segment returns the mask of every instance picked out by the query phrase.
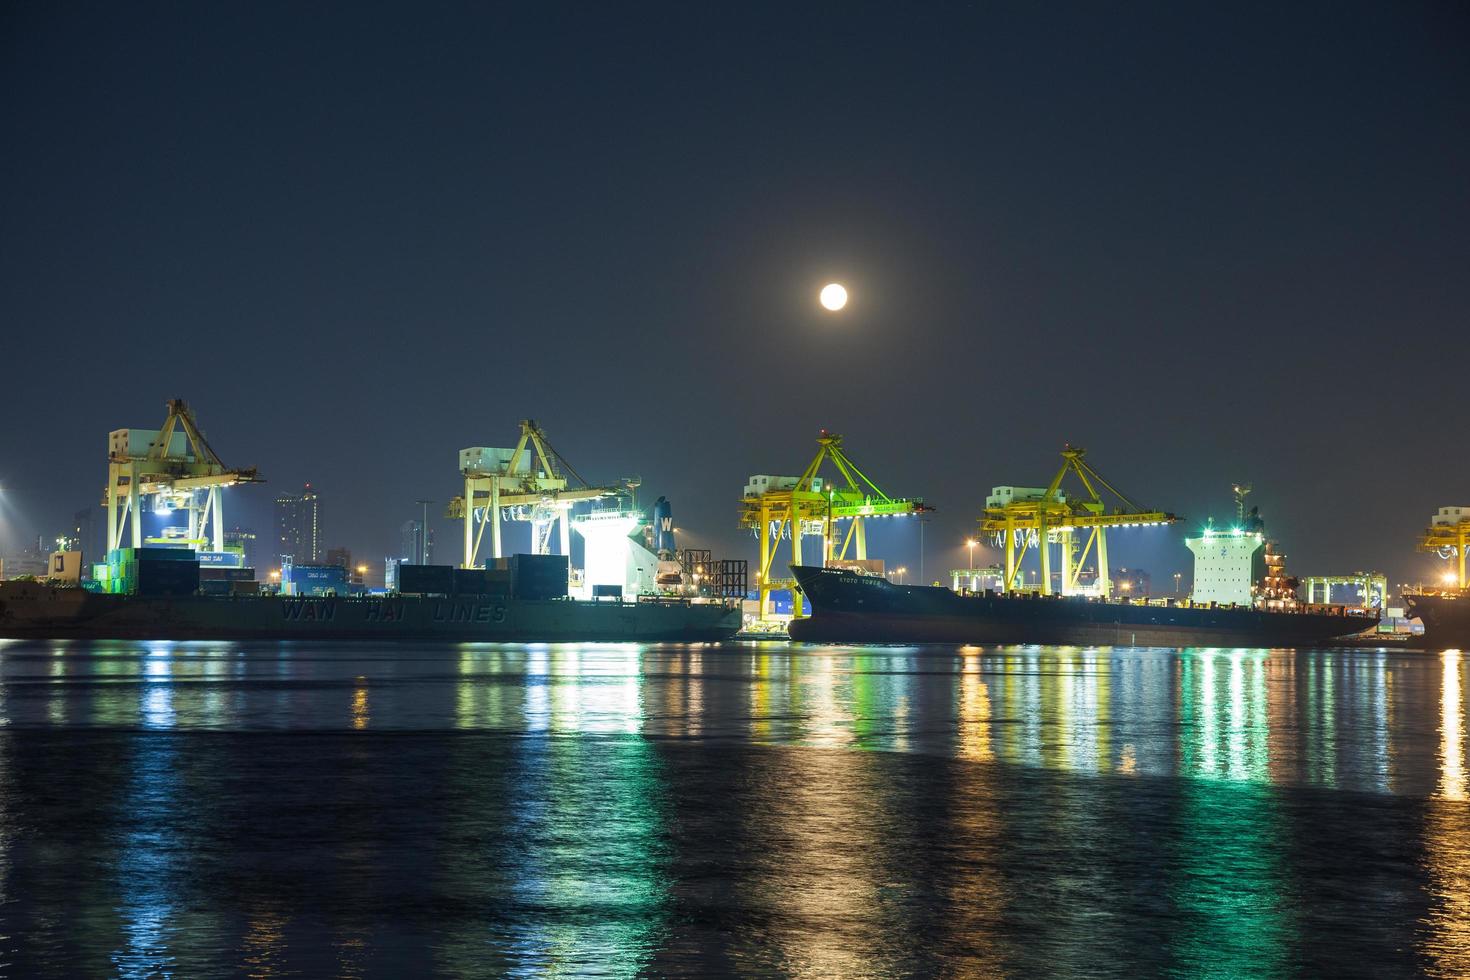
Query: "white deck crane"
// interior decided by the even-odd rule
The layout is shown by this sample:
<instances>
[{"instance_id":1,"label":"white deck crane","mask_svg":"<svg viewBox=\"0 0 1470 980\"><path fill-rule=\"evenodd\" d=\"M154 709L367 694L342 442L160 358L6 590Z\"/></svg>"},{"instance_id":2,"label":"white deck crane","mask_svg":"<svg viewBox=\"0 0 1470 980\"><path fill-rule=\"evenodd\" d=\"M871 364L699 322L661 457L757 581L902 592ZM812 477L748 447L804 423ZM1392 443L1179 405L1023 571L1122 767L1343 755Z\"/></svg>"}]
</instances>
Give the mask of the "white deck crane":
<instances>
[{"instance_id":1,"label":"white deck crane","mask_svg":"<svg viewBox=\"0 0 1470 980\"><path fill-rule=\"evenodd\" d=\"M180 399L167 402L168 415L160 430L120 429L109 433L108 482L102 501L107 510L108 551L122 547L124 528L130 529L131 547L142 547L141 501L145 497L154 497L154 505L188 512L187 544L202 550L207 543L212 551L223 551L224 526L221 491L236 484L262 482L254 468L236 469L226 467L201 433L188 406Z\"/></svg>"}]
</instances>

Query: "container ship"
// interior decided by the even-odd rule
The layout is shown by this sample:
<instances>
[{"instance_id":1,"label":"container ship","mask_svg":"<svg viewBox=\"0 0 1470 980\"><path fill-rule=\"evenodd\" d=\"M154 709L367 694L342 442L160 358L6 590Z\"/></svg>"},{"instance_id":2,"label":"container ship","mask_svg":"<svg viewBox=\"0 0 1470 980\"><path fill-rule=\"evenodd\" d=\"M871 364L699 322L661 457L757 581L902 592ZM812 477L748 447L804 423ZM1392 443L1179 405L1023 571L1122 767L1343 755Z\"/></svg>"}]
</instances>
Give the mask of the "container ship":
<instances>
[{"instance_id":1,"label":"container ship","mask_svg":"<svg viewBox=\"0 0 1470 980\"><path fill-rule=\"evenodd\" d=\"M791 622L790 634L793 640L838 643L919 643L1297 647L1316 645L1376 627L1379 617L1343 609L1331 611L1272 611L1253 607L1109 600L1080 596L985 593L965 596L942 586L901 586L881 577L845 569L793 566L796 581L812 607L812 616Z\"/></svg>"},{"instance_id":2,"label":"container ship","mask_svg":"<svg viewBox=\"0 0 1470 980\"><path fill-rule=\"evenodd\" d=\"M168 558L136 561L122 573L128 584L118 592L100 592L73 586L21 581L0 583L0 638L201 640L290 639L430 640L496 642L613 642L718 641L734 635L742 625L737 600L645 596L625 601L620 594L578 600L567 596L567 562L564 556L514 555L505 571L434 566L404 566L403 591L384 595L262 595L252 582L239 592L202 590L198 563L177 552Z\"/></svg>"},{"instance_id":3,"label":"container ship","mask_svg":"<svg viewBox=\"0 0 1470 980\"><path fill-rule=\"evenodd\" d=\"M1451 649L1470 650L1470 590L1447 590L1405 593L1403 597L1410 617L1419 619L1424 627L1424 633L1420 645L1427 649Z\"/></svg>"},{"instance_id":4,"label":"container ship","mask_svg":"<svg viewBox=\"0 0 1470 980\"><path fill-rule=\"evenodd\" d=\"M1421 646L1427 649L1451 649L1470 650L1470 579L1467 575L1467 553L1470 549L1470 506L1447 506L1439 508L1422 534L1417 550L1432 553L1455 564L1443 576L1443 587L1405 591L1403 597L1409 616L1420 620L1424 628Z\"/></svg>"}]
</instances>

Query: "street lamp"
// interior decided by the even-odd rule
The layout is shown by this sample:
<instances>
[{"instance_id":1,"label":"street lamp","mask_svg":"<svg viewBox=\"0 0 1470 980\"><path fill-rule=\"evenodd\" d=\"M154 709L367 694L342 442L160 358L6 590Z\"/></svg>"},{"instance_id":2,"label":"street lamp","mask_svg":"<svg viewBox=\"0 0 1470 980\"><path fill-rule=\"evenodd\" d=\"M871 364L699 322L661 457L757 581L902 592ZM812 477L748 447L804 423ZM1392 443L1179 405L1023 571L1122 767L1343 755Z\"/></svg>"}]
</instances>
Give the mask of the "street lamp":
<instances>
[{"instance_id":1,"label":"street lamp","mask_svg":"<svg viewBox=\"0 0 1470 980\"><path fill-rule=\"evenodd\" d=\"M974 550L977 544L976 540L972 538L966 540L965 544L968 550L969 556L969 569L973 571L974 567Z\"/></svg>"},{"instance_id":2,"label":"street lamp","mask_svg":"<svg viewBox=\"0 0 1470 980\"><path fill-rule=\"evenodd\" d=\"M1177 597L1181 594L1181 585L1182 573L1177 572L1172 576L1175 578L1176 586L1175 592Z\"/></svg>"}]
</instances>

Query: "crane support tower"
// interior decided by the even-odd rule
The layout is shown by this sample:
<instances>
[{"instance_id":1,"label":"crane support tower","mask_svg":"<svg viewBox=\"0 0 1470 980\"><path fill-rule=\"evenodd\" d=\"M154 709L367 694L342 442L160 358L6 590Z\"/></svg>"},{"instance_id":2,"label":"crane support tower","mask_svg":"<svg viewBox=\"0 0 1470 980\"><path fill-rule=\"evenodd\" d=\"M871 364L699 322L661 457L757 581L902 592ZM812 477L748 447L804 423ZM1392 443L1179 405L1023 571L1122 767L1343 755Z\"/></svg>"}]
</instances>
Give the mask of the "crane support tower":
<instances>
[{"instance_id":1,"label":"crane support tower","mask_svg":"<svg viewBox=\"0 0 1470 980\"><path fill-rule=\"evenodd\" d=\"M1467 576L1466 546L1470 543L1470 506L1458 507L1442 507L1432 516L1430 525L1423 533L1418 550L1435 553L1443 559L1455 561L1454 571L1446 575L1446 586L1453 577L1453 587L1460 589L1470 588L1470 580Z\"/></svg>"},{"instance_id":2,"label":"crane support tower","mask_svg":"<svg viewBox=\"0 0 1470 980\"><path fill-rule=\"evenodd\" d=\"M151 498L153 509L187 510L189 521L185 543L198 550L224 551L224 525L221 490L242 483L263 482L254 468L236 469L226 467L201 433L190 409L179 398L167 402L168 414L160 430L122 429L109 432L108 483L101 502L107 510L107 538L109 551L123 547L124 529L129 530L131 547L143 546L141 508L143 498Z\"/></svg>"},{"instance_id":3,"label":"crane support tower","mask_svg":"<svg viewBox=\"0 0 1470 980\"><path fill-rule=\"evenodd\" d=\"M1062 452L1063 463L1047 488L994 487L980 522L980 532L991 535L1005 553L1003 591L1010 592L1021 590L1020 566L1029 548L1037 547L1040 560L1040 591L1051 595L1051 544L1061 545L1061 593L1066 596L1090 591L1079 583L1081 570L1089 556L1094 556L1098 567L1096 594L1107 596L1111 590L1107 551L1108 528L1167 525L1177 520L1174 514L1141 508L1107 482L1085 459L1086 450L1067 445ZM1069 472L1075 475L1084 493L1069 499L1061 485ZM1110 508L1098 491L1105 490L1116 500ZM1083 539L1079 554L1078 537Z\"/></svg>"},{"instance_id":4,"label":"crane support tower","mask_svg":"<svg viewBox=\"0 0 1470 980\"><path fill-rule=\"evenodd\" d=\"M503 558L500 521L507 509L514 518L532 521L534 554L549 554L552 527L559 524L561 554L569 554L570 530L568 511L577 502L625 493L622 487L590 487L552 446L533 419L520 421L521 435L513 450L477 447L460 450L459 463L465 486L464 496L451 499L446 516L463 522L463 568L479 568L479 554L486 527L490 529L492 558Z\"/></svg>"},{"instance_id":5,"label":"crane support tower","mask_svg":"<svg viewBox=\"0 0 1470 980\"><path fill-rule=\"evenodd\" d=\"M842 436L822 429L817 439L819 450L800 477L751 476L741 500L740 527L755 531L760 541L760 560L757 572L760 619L766 620L771 592L792 589L794 617L801 617L802 604L793 579L771 573L780 539L789 535L791 543L791 564L803 564L801 539L805 535L820 535L823 563L852 559L867 562L866 521L871 518L913 515L929 510L920 498L891 498L860 470L842 450ZM836 469L840 479L825 481L817 474L828 459ZM846 520L846 528L839 533L836 524Z\"/></svg>"}]
</instances>

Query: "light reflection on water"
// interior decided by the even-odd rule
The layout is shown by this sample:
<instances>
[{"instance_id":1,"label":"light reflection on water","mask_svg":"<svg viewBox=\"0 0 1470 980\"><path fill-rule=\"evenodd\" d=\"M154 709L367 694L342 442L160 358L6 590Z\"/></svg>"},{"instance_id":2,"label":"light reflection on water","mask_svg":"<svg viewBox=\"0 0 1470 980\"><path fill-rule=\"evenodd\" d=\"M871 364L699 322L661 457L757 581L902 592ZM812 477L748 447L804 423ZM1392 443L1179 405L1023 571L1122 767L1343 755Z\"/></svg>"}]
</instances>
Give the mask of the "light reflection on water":
<instances>
[{"instance_id":1,"label":"light reflection on water","mask_svg":"<svg viewBox=\"0 0 1470 980\"><path fill-rule=\"evenodd\" d=\"M389 976L416 974L629 976L678 972L771 972L810 977L952 972L1284 975L1362 970L1470 974L1470 840L1463 656L1248 650L797 648L778 645L464 645L411 649L329 644L1 643L0 654L0 929L16 972Z\"/></svg>"}]
</instances>

